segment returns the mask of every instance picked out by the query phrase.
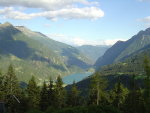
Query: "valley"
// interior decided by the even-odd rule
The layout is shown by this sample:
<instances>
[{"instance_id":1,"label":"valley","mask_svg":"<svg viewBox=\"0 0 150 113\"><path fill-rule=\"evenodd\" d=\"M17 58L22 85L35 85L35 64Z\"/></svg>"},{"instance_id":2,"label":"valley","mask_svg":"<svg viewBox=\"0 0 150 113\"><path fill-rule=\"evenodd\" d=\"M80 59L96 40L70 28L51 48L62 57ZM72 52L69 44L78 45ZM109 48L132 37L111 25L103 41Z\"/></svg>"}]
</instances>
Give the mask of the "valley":
<instances>
[{"instance_id":1,"label":"valley","mask_svg":"<svg viewBox=\"0 0 150 113\"><path fill-rule=\"evenodd\" d=\"M150 8L150 0L130 0L122 1L118 0L114 1L84 0L18 0L0 0L0 113L150 113L150 18L149 14Z\"/></svg>"},{"instance_id":2,"label":"valley","mask_svg":"<svg viewBox=\"0 0 150 113\"><path fill-rule=\"evenodd\" d=\"M150 0L37 0L0 0L0 113L150 113Z\"/></svg>"},{"instance_id":3,"label":"valley","mask_svg":"<svg viewBox=\"0 0 150 113\"><path fill-rule=\"evenodd\" d=\"M41 83L45 80L47 82L51 76L52 79L56 79L59 76L63 77L63 81L67 84L73 83L73 81L78 82L90 75L96 70L106 76L117 74L127 74L132 75L133 72L139 75L144 75L143 69L141 65L145 56L149 56L150 34L150 28L146 29L145 31L141 31L130 39L126 41L120 41L116 42L113 46L93 46L87 45L76 47L71 46L54 40L39 32L35 32L29 29L24 26L14 26L7 22L0 25L0 63L4 65L0 65L0 69L3 70L2 73L5 73L7 68L10 64L14 64L16 74L19 80L26 82L33 76L35 76L36 80Z\"/></svg>"},{"instance_id":4,"label":"valley","mask_svg":"<svg viewBox=\"0 0 150 113\"><path fill-rule=\"evenodd\" d=\"M32 76L36 76L37 81L41 81L49 79L49 77L55 78L60 75L60 76L64 76L72 73L79 72L83 72L87 69L91 67L91 63L89 59L85 56L78 50L76 48L60 42L55 41L51 39L45 35L39 32L34 32L23 26L13 26L13 25L9 23L5 23L0 25L0 63L4 65L0 65L0 69L6 71L6 67L7 67L12 63L15 67L15 69L17 76L19 80L28 81L31 77Z\"/></svg>"},{"instance_id":5,"label":"valley","mask_svg":"<svg viewBox=\"0 0 150 113\"><path fill-rule=\"evenodd\" d=\"M89 113L93 112L94 113L99 113L95 109L102 111L105 113L132 113L132 111L136 111L136 113L140 113L145 109L149 110L149 101L144 100L149 96L144 97L143 95L149 90L150 81L149 77L150 71L150 28L140 32L126 41L119 41L111 46L91 46L87 45L75 47L54 40L39 32L35 32L23 26L15 26L7 22L0 25L0 65L0 99L8 103L11 101L17 106L16 101L12 100L8 96L14 94L22 103L18 105L19 107L12 106L12 108L6 108L9 110L15 110L21 113L24 108L31 111L31 113L37 113L40 111L44 111L40 113L71 113L67 111L73 112L77 110L78 113L84 113L87 109ZM130 100L130 96L136 96L137 100L133 101ZM132 104L136 102L136 107L141 106L137 110ZM147 107L143 104L147 102ZM23 104L26 104L30 106L24 106ZM131 106L134 108L130 111ZM131 102L131 104L126 103Z\"/></svg>"}]
</instances>

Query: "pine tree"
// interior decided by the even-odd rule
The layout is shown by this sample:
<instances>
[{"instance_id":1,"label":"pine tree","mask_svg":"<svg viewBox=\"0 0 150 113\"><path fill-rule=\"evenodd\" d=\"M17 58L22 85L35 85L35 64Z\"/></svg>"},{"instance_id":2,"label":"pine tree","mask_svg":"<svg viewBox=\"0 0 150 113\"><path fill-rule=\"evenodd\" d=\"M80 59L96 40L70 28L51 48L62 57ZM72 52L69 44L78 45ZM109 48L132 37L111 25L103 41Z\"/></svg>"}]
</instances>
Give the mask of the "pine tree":
<instances>
[{"instance_id":1,"label":"pine tree","mask_svg":"<svg viewBox=\"0 0 150 113\"><path fill-rule=\"evenodd\" d=\"M143 112L144 113L144 99L143 98L141 89L138 88L135 81L135 75L133 75L133 76L130 83L130 90L125 102L124 109L125 113L139 113Z\"/></svg>"},{"instance_id":2,"label":"pine tree","mask_svg":"<svg viewBox=\"0 0 150 113\"><path fill-rule=\"evenodd\" d=\"M49 106L53 106L55 98L54 100L55 97L54 94L54 84L52 78L50 78L48 88L48 100Z\"/></svg>"},{"instance_id":3,"label":"pine tree","mask_svg":"<svg viewBox=\"0 0 150 113\"><path fill-rule=\"evenodd\" d=\"M121 109L121 108L123 105L125 101L126 97L128 93L128 89L124 87L120 80L120 78L119 76L118 81L115 85L114 90L113 88L112 94L114 95L113 104L114 106L120 109Z\"/></svg>"},{"instance_id":4,"label":"pine tree","mask_svg":"<svg viewBox=\"0 0 150 113\"><path fill-rule=\"evenodd\" d=\"M5 100L9 113L17 112L16 111L17 107L18 109L19 103L18 105L19 101L20 93L20 89L18 81L16 76L12 65L11 64L8 68L8 72L7 73L4 77L4 88L5 96Z\"/></svg>"},{"instance_id":5,"label":"pine tree","mask_svg":"<svg viewBox=\"0 0 150 113\"><path fill-rule=\"evenodd\" d=\"M68 92L68 96L66 97L68 97L67 102L68 106L72 106L73 107L79 105L79 100L80 98L79 94L80 94L79 90L78 90L76 85L74 81L71 88L72 89Z\"/></svg>"},{"instance_id":6,"label":"pine tree","mask_svg":"<svg viewBox=\"0 0 150 113\"><path fill-rule=\"evenodd\" d=\"M28 101L29 109L38 109L39 107L40 93L39 88L36 83L35 80L35 79L32 75L31 81L30 79L27 87Z\"/></svg>"},{"instance_id":7,"label":"pine tree","mask_svg":"<svg viewBox=\"0 0 150 113\"><path fill-rule=\"evenodd\" d=\"M101 77L99 73L96 73L96 74L92 76L90 85L89 96L89 103L94 105L98 105L101 103L98 103L103 101L101 100L105 98L105 88L107 87L107 83L106 80Z\"/></svg>"},{"instance_id":8,"label":"pine tree","mask_svg":"<svg viewBox=\"0 0 150 113\"><path fill-rule=\"evenodd\" d=\"M26 94L25 89L22 89L20 99L19 97L20 102L18 112L16 113L26 113L28 110L28 99Z\"/></svg>"},{"instance_id":9,"label":"pine tree","mask_svg":"<svg viewBox=\"0 0 150 113\"><path fill-rule=\"evenodd\" d=\"M49 106L48 99L48 92L46 82L44 81L41 92L40 93L40 107L42 111L45 111L48 107Z\"/></svg>"},{"instance_id":10,"label":"pine tree","mask_svg":"<svg viewBox=\"0 0 150 113\"><path fill-rule=\"evenodd\" d=\"M135 75L133 75L133 76L130 83L130 91L127 97L126 102L127 107L126 110L127 108L129 113L130 113L130 111L133 113L137 112L136 111L136 105L137 93L137 89L135 81ZM132 106L132 107L131 108L131 106Z\"/></svg>"},{"instance_id":11,"label":"pine tree","mask_svg":"<svg viewBox=\"0 0 150 113\"><path fill-rule=\"evenodd\" d=\"M4 101L4 82L3 79L4 81L4 76L2 74L0 69L0 100L3 101Z\"/></svg>"},{"instance_id":12,"label":"pine tree","mask_svg":"<svg viewBox=\"0 0 150 113\"><path fill-rule=\"evenodd\" d=\"M150 62L148 58L146 57L144 60L144 68L146 75L144 89L144 97L145 103L146 113L150 113Z\"/></svg>"},{"instance_id":13,"label":"pine tree","mask_svg":"<svg viewBox=\"0 0 150 113\"><path fill-rule=\"evenodd\" d=\"M54 93L55 98L53 99L55 99L54 102L55 107L60 108L64 107L66 103L66 92L63 86L63 82L61 77L59 76L58 75L56 82L55 88L54 91L55 95Z\"/></svg>"}]
</instances>

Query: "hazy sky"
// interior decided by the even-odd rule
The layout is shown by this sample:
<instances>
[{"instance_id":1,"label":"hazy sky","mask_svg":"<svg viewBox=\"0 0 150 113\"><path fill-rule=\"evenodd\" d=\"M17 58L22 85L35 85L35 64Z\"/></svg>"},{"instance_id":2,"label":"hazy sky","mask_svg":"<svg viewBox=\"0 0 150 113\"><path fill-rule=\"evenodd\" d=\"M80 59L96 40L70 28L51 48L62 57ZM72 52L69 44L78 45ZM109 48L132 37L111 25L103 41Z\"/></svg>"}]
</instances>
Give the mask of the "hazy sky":
<instances>
[{"instance_id":1,"label":"hazy sky","mask_svg":"<svg viewBox=\"0 0 150 113\"><path fill-rule=\"evenodd\" d=\"M23 25L34 31L39 31L47 35L53 39L73 45L82 45L86 44L97 45L102 45L106 44L109 45L114 43L118 40L126 40L130 38L139 31L145 29L150 26L150 0L0 0L0 22L3 23L6 21L8 21L15 25Z\"/></svg>"}]
</instances>

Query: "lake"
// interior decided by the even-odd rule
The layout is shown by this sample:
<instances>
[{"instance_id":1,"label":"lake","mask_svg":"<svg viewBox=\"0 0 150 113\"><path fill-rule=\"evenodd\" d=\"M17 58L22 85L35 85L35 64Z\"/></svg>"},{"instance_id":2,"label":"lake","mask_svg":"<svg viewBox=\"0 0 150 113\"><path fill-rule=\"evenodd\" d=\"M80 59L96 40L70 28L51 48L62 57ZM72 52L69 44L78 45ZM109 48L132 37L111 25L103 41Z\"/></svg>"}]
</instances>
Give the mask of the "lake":
<instances>
[{"instance_id":1,"label":"lake","mask_svg":"<svg viewBox=\"0 0 150 113\"><path fill-rule=\"evenodd\" d=\"M66 84L71 84L74 82L72 81L78 82L93 74L92 72L87 72L85 73L79 73L73 74L66 76L63 78L63 82Z\"/></svg>"}]
</instances>

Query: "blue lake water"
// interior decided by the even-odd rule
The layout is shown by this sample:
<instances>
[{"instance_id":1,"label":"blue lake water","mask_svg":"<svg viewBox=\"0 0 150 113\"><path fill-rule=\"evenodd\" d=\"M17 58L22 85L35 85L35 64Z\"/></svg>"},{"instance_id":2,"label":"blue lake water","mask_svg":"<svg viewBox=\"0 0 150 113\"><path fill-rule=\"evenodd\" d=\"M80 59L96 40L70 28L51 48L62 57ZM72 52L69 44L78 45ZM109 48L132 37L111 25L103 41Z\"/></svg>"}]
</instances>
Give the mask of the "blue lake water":
<instances>
[{"instance_id":1,"label":"blue lake water","mask_svg":"<svg viewBox=\"0 0 150 113\"><path fill-rule=\"evenodd\" d=\"M88 73L79 73L73 74L66 76L63 78L63 82L66 84L72 84L74 82L72 81L78 82L82 80L91 75L93 74L90 72L86 72Z\"/></svg>"}]
</instances>

